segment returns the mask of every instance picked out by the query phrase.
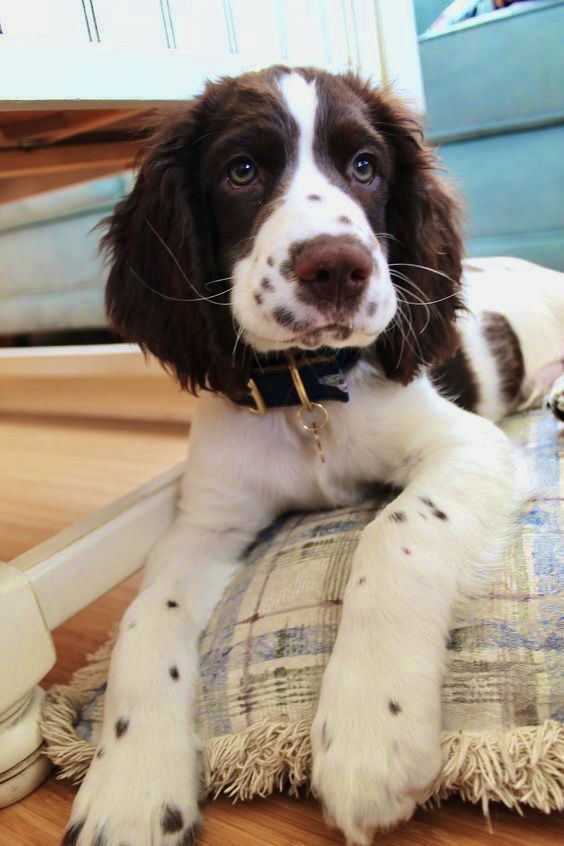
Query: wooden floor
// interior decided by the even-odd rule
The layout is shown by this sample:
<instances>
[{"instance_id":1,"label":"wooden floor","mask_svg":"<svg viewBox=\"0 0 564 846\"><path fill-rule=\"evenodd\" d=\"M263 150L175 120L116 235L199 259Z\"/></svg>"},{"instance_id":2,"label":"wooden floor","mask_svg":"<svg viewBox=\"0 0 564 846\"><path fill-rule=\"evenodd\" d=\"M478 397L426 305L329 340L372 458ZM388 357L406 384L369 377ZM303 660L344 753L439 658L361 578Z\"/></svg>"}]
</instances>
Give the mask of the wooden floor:
<instances>
[{"instance_id":1,"label":"wooden floor","mask_svg":"<svg viewBox=\"0 0 564 846\"><path fill-rule=\"evenodd\" d=\"M13 556L184 458L186 436L183 427L140 424L118 424L23 418L0 419L0 464L3 484L0 488L0 559ZM471 846L487 843L503 846L553 846L564 842L564 818L528 811L523 818L500 807L492 810L493 835L489 833L480 809L452 800L436 811L418 813L410 823L377 839L379 846ZM206 807L206 823L201 846L320 846L343 843L339 835L325 827L317 804L311 800L277 797L235 806L221 799ZM0 812L0 846L57 846L68 817L75 791L72 785L51 778L36 792L18 804ZM135 576L55 631L54 636L59 660L44 682L48 685L67 681L73 671L83 664L86 656L105 640L110 625L118 619L134 594L139 577Z\"/></svg>"}]
</instances>

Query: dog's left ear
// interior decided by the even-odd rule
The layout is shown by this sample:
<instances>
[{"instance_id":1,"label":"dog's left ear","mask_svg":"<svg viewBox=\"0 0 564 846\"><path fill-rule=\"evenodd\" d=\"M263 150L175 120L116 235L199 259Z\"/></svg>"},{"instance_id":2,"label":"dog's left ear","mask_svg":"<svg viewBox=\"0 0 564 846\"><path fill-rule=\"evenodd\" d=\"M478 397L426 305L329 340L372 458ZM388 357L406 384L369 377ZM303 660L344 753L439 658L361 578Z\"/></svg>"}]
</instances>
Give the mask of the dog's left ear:
<instances>
[{"instance_id":1,"label":"dog's left ear","mask_svg":"<svg viewBox=\"0 0 564 846\"><path fill-rule=\"evenodd\" d=\"M464 308L461 291L463 249L460 207L449 184L437 175L438 161L430 148L425 145L419 118L405 103L389 91L364 88L361 95L369 107L373 126L387 143L392 162L392 170L386 214L386 231L392 236L388 242L388 259L399 302L398 314L394 324L377 343L378 356L388 377L407 385L424 367L439 364L455 353L459 345L456 317Z\"/></svg>"}]
</instances>

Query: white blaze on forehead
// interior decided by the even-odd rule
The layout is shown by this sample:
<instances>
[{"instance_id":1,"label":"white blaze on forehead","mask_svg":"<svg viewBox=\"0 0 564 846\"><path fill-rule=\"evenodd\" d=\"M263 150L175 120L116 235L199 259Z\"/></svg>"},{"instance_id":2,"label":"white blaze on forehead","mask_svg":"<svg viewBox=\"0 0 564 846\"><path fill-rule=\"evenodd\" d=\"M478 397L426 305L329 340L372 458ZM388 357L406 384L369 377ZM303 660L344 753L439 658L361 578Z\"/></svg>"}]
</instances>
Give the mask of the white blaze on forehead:
<instances>
[{"instance_id":1,"label":"white blaze on forehead","mask_svg":"<svg viewBox=\"0 0 564 846\"><path fill-rule=\"evenodd\" d=\"M306 159L313 163L313 148L317 107L318 100L316 91L315 80L308 82L300 73L292 72L282 76L278 83L287 104L289 111L297 123L299 132L299 140L298 161L302 165Z\"/></svg>"},{"instance_id":2,"label":"white blaze on forehead","mask_svg":"<svg viewBox=\"0 0 564 846\"><path fill-rule=\"evenodd\" d=\"M283 227L290 243L296 240L305 240L320 234L334 234L353 233L369 245L372 241L372 233L362 206L329 179L320 167L315 154L316 117L319 105L319 97L315 79L308 81L298 72L291 72L282 75L277 82L289 111L296 123L298 130L298 142L297 159L283 203L277 215L273 216L271 223ZM317 195L324 202L316 204L315 213L311 207L310 195ZM339 216L349 217L349 226L339 222Z\"/></svg>"}]
</instances>

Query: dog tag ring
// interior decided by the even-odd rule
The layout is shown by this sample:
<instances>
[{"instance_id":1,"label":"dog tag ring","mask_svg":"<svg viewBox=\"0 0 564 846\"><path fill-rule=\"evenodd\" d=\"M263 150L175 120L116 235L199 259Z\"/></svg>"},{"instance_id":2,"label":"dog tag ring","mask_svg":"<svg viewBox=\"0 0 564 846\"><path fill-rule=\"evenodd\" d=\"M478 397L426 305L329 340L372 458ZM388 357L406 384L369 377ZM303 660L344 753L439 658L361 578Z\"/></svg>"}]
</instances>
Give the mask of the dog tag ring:
<instances>
[{"instance_id":1,"label":"dog tag ring","mask_svg":"<svg viewBox=\"0 0 564 846\"><path fill-rule=\"evenodd\" d=\"M303 406L298 409L297 416L300 426L305 430L313 434L321 461L325 464L325 458L319 435L319 431L328 423L328 413L325 407L320 403L316 402L310 403L309 407Z\"/></svg>"}]
</instances>

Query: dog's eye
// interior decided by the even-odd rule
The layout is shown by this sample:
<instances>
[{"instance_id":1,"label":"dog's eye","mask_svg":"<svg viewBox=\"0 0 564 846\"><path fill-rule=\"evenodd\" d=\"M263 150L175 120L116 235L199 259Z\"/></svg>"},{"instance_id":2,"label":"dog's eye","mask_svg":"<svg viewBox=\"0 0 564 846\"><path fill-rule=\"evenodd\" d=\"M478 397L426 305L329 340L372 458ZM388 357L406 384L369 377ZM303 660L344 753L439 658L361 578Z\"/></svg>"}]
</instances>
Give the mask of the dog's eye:
<instances>
[{"instance_id":1,"label":"dog's eye","mask_svg":"<svg viewBox=\"0 0 564 846\"><path fill-rule=\"evenodd\" d=\"M371 156L365 153L361 153L355 157L352 163L352 176L358 181L364 184L368 184L372 182L376 175L375 167Z\"/></svg>"},{"instance_id":2,"label":"dog's eye","mask_svg":"<svg viewBox=\"0 0 564 846\"><path fill-rule=\"evenodd\" d=\"M229 181L236 187L250 185L256 178L257 174L257 169L253 161L248 158L242 157L230 162L227 173Z\"/></svg>"}]
</instances>

